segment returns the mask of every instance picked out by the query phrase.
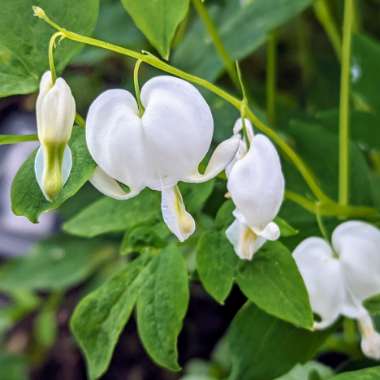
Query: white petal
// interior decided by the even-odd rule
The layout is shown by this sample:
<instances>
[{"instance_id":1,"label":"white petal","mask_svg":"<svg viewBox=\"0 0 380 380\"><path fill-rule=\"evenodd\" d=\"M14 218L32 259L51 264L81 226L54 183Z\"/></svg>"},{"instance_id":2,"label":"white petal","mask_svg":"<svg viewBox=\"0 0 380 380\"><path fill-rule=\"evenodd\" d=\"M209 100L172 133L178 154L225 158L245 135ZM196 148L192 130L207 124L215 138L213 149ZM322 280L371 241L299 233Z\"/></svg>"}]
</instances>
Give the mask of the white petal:
<instances>
[{"instance_id":1,"label":"white petal","mask_svg":"<svg viewBox=\"0 0 380 380\"><path fill-rule=\"evenodd\" d=\"M50 142L67 143L70 138L72 129L74 122L76 111L75 101L72 95L71 90L65 80L61 78L57 78L56 83L52 85L50 72L46 72L41 80L40 87L40 91L36 105L37 127L39 140L42 142Z\"/></svg>"},{"instance_id":2,"label":"white petal","mask_svg":"<svg viewBox=\"0 0 380 380\"><path fill-rule=\"evenodd\" d=\"M251 123L249 119L245 118L244 120L245 128L248 138L250 142L253 140L254 136L253 128ZM236 120L236 121L233 128L233 133L236 134L242 131L243 127L243 122L242 118L240 118Z\"/></svg>"},{"instance_id":3,"label":"white petal","mask_svg":"<svg viewBox=\"0 0 380 380\"><path fill-rule=\"evenodd\" d=\"M44 171L45 165L44 152L42 147L40 146L36 153L34 167L35 174L37 182L42 192L46 199L50 201L49 197L46 194L44 187ZM72 167L72 155L70 147L66 145L64 152L63 160L62 165L62 182L63 180L62 186L65 185L70 175Z\"/></svg>"},{"instance_id":4,"label":"white petal","mask_svg":"<svg viewBox=\"0 0 380 380\"><path fill-rule=\"evenodd\" d=\"M332 239L333 246L339 255L346 283L353 298L355 298L358 305L367 298L380 293L380 230L370 224L359 221L350 221L341 224L336 228L333 234Z\"/></svg>"},{"instance_id":5,"label":"white petal","mask_svg":"<svg viewBox=\"0 0 380 380\"><path fill-rule=\"evenodd\" d=\"M101 168L97 167L95 170L93 175L90 181L93 186L99 191L109 197L119 200L126 200L132 198L136 196L140 193L141 189L131 189L128 193L124 191L117 181L112 178L105 173Z\"/></svg>"},{"instance_id":6,"label":"white petal","mask_svg":"<svg viewBox=\"0 0 380 380\"><path fill-rule=\"evenodd\" d=\"M263 237L267 240L274 241L280 238L280 230L277 224L273 222L271 222L263 229L261 230L253 228L252 228L255 233L259 236Z\"/></svg>"},{"instance_id":7,"label":"white petal","mask_svg":"<svg viewBox=\"0 0 380 380\"><path fill-rule=\"evenodd\" d=\"M362 336L361 344L361 348L363 352L366 356L375 360L380 360L380 335L375 329L374 324L368 312L358 320L359 324L359 328Z\"/></svg>"},{"instance_id":8,"label":"white petal","mask_svg":"<svg viewBox=\"0 0 380 380\"><path fill-rule=\"evenodd\" d=\"M86 138L89 151L94 160L103 171L120 182L132 188L139 189L147 186L147 178L151 178L153 174L151 164L146 156L145 140L144 131L141 120L138 114L138 108L135 99L128 91L122 90L108 90L97 97L91 105L89 109L86 121Z\"/></svg>"},{"instance_id":9,"label":"white petal","mask_svg":"<svg viewBox=\"0 0 380 380\"><path fill-rule=\"evenodd\" d=\"M162 214L164 221L171 232L182 242L188 238L194 233L195 229L195 223L193 217L188 213L186 209L180 192L177 187L173 187L162 190L161 207Z\"/></svg>"},{"instance_id":10,"label":"white petal","mask_svg":"<svg viewBox=\"0 0 380 380\"><path fill-rule=\"evenodd\" d=\"M327 327L334 323L334 322L342 312L346 297L345 285L340 264L338 259L334 258L331 247L322 238L311 237L300 243L293 252L293 256L304 281L309 294L311 304L313 311L321 317L321 321L314 326L318 329L322 329Z\"/></svg>"},{"instance_id":11,"label":"white petal","mask_svg":"<svg viewBox=\"0 0 380 380\"><path fill-rule=\"evenodd\" d=\"M248 151L247 144L245 140L241 138L240 140L238 149L234 157L230 163L226 166L225 171L227 177L229 177L229 175L233 167L238 160L242 159L247 152Z\"/></svg>"},{"instance_id":12,"label":"white petal","mask_svg":"<svg viewBox=\"0 0 380 380\"><path fill-rule=\"evenodd\" d=\"M252 260L254 255L263 245L267 240L257 235L245 224L236 219L231 225L227 228L226 233L227 238L233 246L237 256L244 260Z\"/></svg>"},{"instance_id":13,"label":"white petal","mask_svg":"<svg viewBox=\"0 0 380 380\"><path fill-rule=\"evenodd\" d=\"M189 177L181 179L186 182L198 183L207 181L213 178L226 168L226 167L233 159L235 157L239 147L241 140L239 136L232 136L232 137L224 141L217 146L209 162L204 174L197 173Z\"/></svg>"},{"instance_id":14,"label":"white petal","mask_svg":"<svg viewBox=\"0 0 380 380\"><path fill-rule=\"evenodd\" d=\"M184 80L169 76L158 76L146 82L141 91L141 100L145 108L142 119L148 148L157 177L167 185L174 184L181 178L185 178L195 173L200 163L210 148L213 132L213 119L210 108L198 90L192 85Z\"/></svg>"},{"instance_id":15,"label":"white petal","mask_svg":"<svg viewBox=\"0 0 380 380\"><path fill-rule=\"evenodd\" d=\"M283 200L285 183L278 154L275 148L268 138L260 134L255 136L247 154L233 166L228 178L227 187L234 203L239 210L244 216L249 226L262 231L274 218L277 214L281 206Z\"/></svg>"}]
</instances>

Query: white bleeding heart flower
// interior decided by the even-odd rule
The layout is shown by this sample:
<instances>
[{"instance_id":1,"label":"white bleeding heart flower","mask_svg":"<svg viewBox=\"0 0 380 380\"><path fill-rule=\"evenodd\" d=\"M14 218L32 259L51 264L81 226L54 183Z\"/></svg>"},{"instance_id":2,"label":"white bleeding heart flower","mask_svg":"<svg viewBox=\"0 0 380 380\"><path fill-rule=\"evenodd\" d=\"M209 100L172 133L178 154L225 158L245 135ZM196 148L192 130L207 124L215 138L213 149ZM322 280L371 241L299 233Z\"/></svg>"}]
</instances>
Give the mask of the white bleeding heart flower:
<instances>
[{"instance_id":1,"label":"white bleeding heart flower","mask_svg":"<svg viewBox=\"0 0 380 380\"><path fill-rule=\"evenodd\" d=\"M54 84L49 70L43 74L41 79L39 93L36 104L37 131L39 140L41 145L36 155L35 162L35 175L42 192L47 200L51 201L61 190L68 178L72 167L72 158L71 151L67 144L71 136L72 129L74 122L76 111L75 101L71 92L70 88L64 79L58 77Z\"/></svg>"},{"instance_id":2,"label":"white bleeding heart flower","mask_svg":"<svg viewBox=\"0 0 380 380\"><path fill-rule=\"evenodd\" d=\"M233 246L237 255L244 260L251 260L255 252L268 240L277 240L280 235L279 227L273 221L279 211L283 200L285 183L280 160L275 147L266 136L259 134L254 136L251 124L245 119L246 134L251 143L247 152L246 142L241 143L236 161L227 173L228 177L227 188L236 208L234 212L235 220L226 232L227 237ZM235 132L242 128L242 121L238 121L235 125Z\"/></svg>"},{"instance_id":3,"label":"white bleeding heart flower","mask_svg":"<svg viewBox=\"0 0 380 380\"><path fill-rule=\"evenodd\" d=\"M91 182L100 191L106 195L121 200L126 200L139 194L145 187L163 192L161 206L163 218L169 229L182 241L188 238L195 230L194 219L186 210L180 193L176 185L180 181L196 183L207 181L222 171L235 155L239 145L240 136L233 136L219 145L213 154L204 174L199 174L198 167L210 148L214 127L212 114L208 105L198 90L192 85L184 80L169 76L158 76L145 83L141 90L141 102L145 111L140 115L137 102L130 92L120 89L108 90L97 97L90 107L86 122L86 137L89 150L98 167ZM129 187L129 192L124 191L118 182Z\"/></svg>"},{"instance_id":4,"label":"white bleeding heart flower","mask_svg":"<svg viewBox=\"0 0 380 380\"><path fill-rule=\"evenodd\" d=\"M357 319L362 336L361 348L365 355L374 359L380 360L380 335L375 331L373 323L368 312L363 305L364 300L380 293L380 230L372 225L359 221L348 221L339 225L333 232L331 245L321 238L315 237L308 238L298 245L293 254L308 291L313 310L322 319L315 323L315 329L324 329L333 324L339 316Z\"/></svg>"}]
</instances>

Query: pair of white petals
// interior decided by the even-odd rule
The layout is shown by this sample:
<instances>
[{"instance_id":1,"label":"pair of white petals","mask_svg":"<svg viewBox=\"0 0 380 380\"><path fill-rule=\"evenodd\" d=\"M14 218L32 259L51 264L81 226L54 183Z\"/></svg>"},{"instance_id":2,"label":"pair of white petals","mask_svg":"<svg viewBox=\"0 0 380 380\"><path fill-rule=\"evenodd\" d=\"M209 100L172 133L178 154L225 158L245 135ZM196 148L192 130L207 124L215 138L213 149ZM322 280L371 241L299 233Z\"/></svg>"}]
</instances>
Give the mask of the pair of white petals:
<instances>
[{"instance_id":1,"label":"pair of white petals","mask_svg":"<svg viewBox=\"0 0 380 380\"><path fill-rule=\"evenodd\" d=\"M284 197L285 181L282 171L280 159L276 149L269 139L262 134L254 135L251 124L248 120L244 120L247 136L250 143L249 149L242 138L237 155L226 171L228 177L227 188L236 208L234 212L235 220L226 231L227 237L234 247L236 253L241 259L250 260L267 240L277 240L280 236L279 227L273 221L280 209ZM243 122L240 118L234 125L234 132L239 133L243 127Z\"/></svg>"},{"instance_id":2,"label":"pair of white petals","mask_svg":"<svg viewBox=\"0 0 380 380\"><path fill-rule=\"evenodd\" d=\"M333 324L339 316L344 316L358 320L362 336L362 350L369 357L380 360L380 335L375 331L373 323L367 311L363 305L363 301L375 295L380 294L380 230L369 224L358 221L349 221L339 225L333 232L331 245L321 238L311 237L300 243L296 248L293 254L308 291L313 310L322 319L314 325L316 329L326 328Z\"/></svg>"},{"instance_id":3,"label":"pair of white petals","mask_svg":"<svg viewBox=\"0 0 380 380\"><path fill-rule=\"evenodd\" d=\"M146 187L162 192L161 207L163 218L169 229L183 242L195 231L195 223L191 215L187 212L177 185L179 181L197 183L209 180L225 169L235 155L240 143L240 136L234 136L223 142L215 149L204 174L200 174L198 170L199 165L209 150L212 140L214 125L210 108L198 90L188 82L171 76L158 76L145 83L141 90L141 101L145 112L140 116L137 102L131 93L125 90L108 90L97 97L90 107L86 122L86 138L89 151L98 166L92 180L93 186L106 195L123 201L136 196ZM128 186L129 192L125 191L119 183Z\"/></svg>"},{"instance_id":4,"label":"pair of white petals","mask_svg":"<svg viewBox=\"0 0 380 380\"><path fill-rule=\"evenodd\" d=\"M70 138L75 117L76 111L75 101L70 88L63 78L57 78L54 84L49 70L41 77L39 93L36 104L37 129L40 146L37 152L35 160L35 173L37 181L44 195L48 200L52 200L60 191L68 179L72 166L72 158L71 151L67 144Z\"/></svg>"}]
</instances>

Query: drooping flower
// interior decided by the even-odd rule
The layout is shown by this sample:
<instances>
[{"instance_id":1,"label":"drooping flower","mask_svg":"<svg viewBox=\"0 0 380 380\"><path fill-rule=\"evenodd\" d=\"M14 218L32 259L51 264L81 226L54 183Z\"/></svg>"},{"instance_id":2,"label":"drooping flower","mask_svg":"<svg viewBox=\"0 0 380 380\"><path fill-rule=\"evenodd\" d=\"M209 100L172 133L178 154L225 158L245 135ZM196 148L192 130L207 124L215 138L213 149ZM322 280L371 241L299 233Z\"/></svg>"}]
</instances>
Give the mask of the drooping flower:
<instances>
[{"instance_id":1,"label":"drooping flower","mask_svg":"<svg viewBox=\"0 0 380 380\"><path fill-rule=\"evenodd\" d=\"M92 180L93 186L106 195L122 201L137 196L145 187L162 192L161 207L163 218L169 229L182 241L188 238L195 230L195 223L192 217L186 210L177 185L179 181L196 183L207 181L222 171L235 155L239 144L239 136L234 136L218 145L203 175L199 173L198 166L210 148L213 134L213 119L209 106L196 88L184 80L169 76L158 76L146 82L141 91L141 102L145 110L140 116L137 102L130 92L120 89L108 90L97 97L90 107L86 122L86 137L89 150L98 167ZM124 191L118 182L129 187L129 192Z\"/></svg>"},{"instance_id":2,"label":"drooping flower","mask_svg":"<svg viewBox=\"0 0 380 380\"><path fill-rule=\"evenodd\" d=\"M76 111L75 101L71 92L70 88L64 79L58 77L54 84L49 70L42 75L39 93L36 104L37 131L39 140L41 145L37 152L35 160L35 175L42 192L49 202L59 193L69 177L72 165L72 157L70 148L67 144L71 136L72 129L74 122Z\"/></svg>"},{"instance_id":3,"label":"drooping flower","mask_svg":"<svg viewBox=\"0 0 380 380\"><path fill-rule=\"evenodd\" d=\"M241 142L236 160L227 172L228 177L227 188L236 208L234 212L235 220L226 231L227 237L233 246L237 255L244 260L251 260L255 252L268 240L277 240L280 235L279 227L273 221L279 210L283 200L285 183L278 154L274 146L266 136L259 134L254 136L251 124L245 119L246 130L248 138L251 142L248 149L245 142ZM243 127L242 121L238 120L234 128L236 133Z\"/></svg>"},{"instance_id":4,"label":"drooping flower","mask_svg":"<svg viewBox=\"0 0 380 380\"><path fill-rule=\"evenodd\" d=\"M359 326L362 336L361 346L365 356L380 360L380 336L375 330L373 322L368 312L363 305L364 300L380 293L380 230L370 224L359 221L348 221L339 225L333 232L331 245L322 238L314 237L307 238L297 246L293 254L308 291L313 311L320 316L320 321L315 323L315 329L323 329L332 325L340 315L358 320Z\"/></svg>"}]
</instances>

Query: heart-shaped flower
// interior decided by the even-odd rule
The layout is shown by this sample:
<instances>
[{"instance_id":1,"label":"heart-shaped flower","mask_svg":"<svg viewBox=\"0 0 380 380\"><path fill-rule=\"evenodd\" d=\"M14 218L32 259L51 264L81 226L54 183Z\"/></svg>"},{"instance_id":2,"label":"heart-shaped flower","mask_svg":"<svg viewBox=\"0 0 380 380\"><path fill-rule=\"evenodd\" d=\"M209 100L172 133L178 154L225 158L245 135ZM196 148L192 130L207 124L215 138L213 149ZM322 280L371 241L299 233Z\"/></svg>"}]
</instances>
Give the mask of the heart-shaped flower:
<instances>
[{"instance_id":1,"label":"heart-shaped flower","mask_svg":"<svg viewBox=\"0 0 380 380\"><path fill-rule=\"evenodd\" d=\"M268 240L277 240L280 235L279 227L273 221L279 210L283 200L285 183L278 154L275 147L267 137L261 134L254 135L249 120L244 121L247 137L251 142L248 150L245 142L241 143L237 159L233 166L229 168L227 188L236 208L234 212L235 220L226 232L227 237L234 247L236 253L241 259L251 260L255 252ZM242 120L238 120L234 128L236 133L244 126Z\"/></svg>"},{"instance_id":2,"label":"heart-shaped flower","mask_svg":"<svg viewBox=\"0 0 380 380\"><path fill-rule=\"evenodd\" d=\"M322 238L314 237L307 238L297 246L293 254L308 291L313 310L322 319L315 323L315 329L321 329L326 328L333 324L340 315L358 320L362 336L362 350L367 356L380 360L380 336L374 329L374 325L367 311L362 304L364 300L380 293L380 230L372 225L359 221L349 221L341 224L334 230L331 245Z\"/></svg>"},{"instance_id":3,"label":"heart-shaped flower","mask_svg":"<svg viewBox=\"0 0 380 380\"><path fill-rule=\"evenodd\" d=\"M70 88L64 79L58 77L54 83L50 71L46 71L41 79L39 94L37 98L36 107L37 126L38 136L41 145L36 155L35 162L35 173L37 181L45 197L50 201L60 192L68 178L72 167L72 157L70 149L67 144L70 139L75 117L76 111L75 101L71 92Z\"/></svg>"},{"instance_id":4,"label":"heart-shaped flower","mask_svg":"<svg viewBox=\"0 0 380 380\"><path fill-rule=\"evenodd\" d=\"M163 192L161 206L163 218L169 229L182 241L189 237L194 232L195 226L193 218L186 210L180 193L176 185L180 181L197 183L207 181L222 171L235 155L239 144L239 136L234 136L219 145L212 156L204 174L199 174L198 167L210 148L213 135L213 119L209 106L196 88L186 81L170 76L158 76L146 82L141 91L141 102L145 111L140 115L137 102L130 92L120 89L108 90L97 97L90 107L86 122L86 137L89 150L98 167L92 180L93 185L100 191L113 198L123 200L131 198L140 193L145 187ZM129 192L125 192L118 182L129 187Z\"/></svg>"}]
</instances>

